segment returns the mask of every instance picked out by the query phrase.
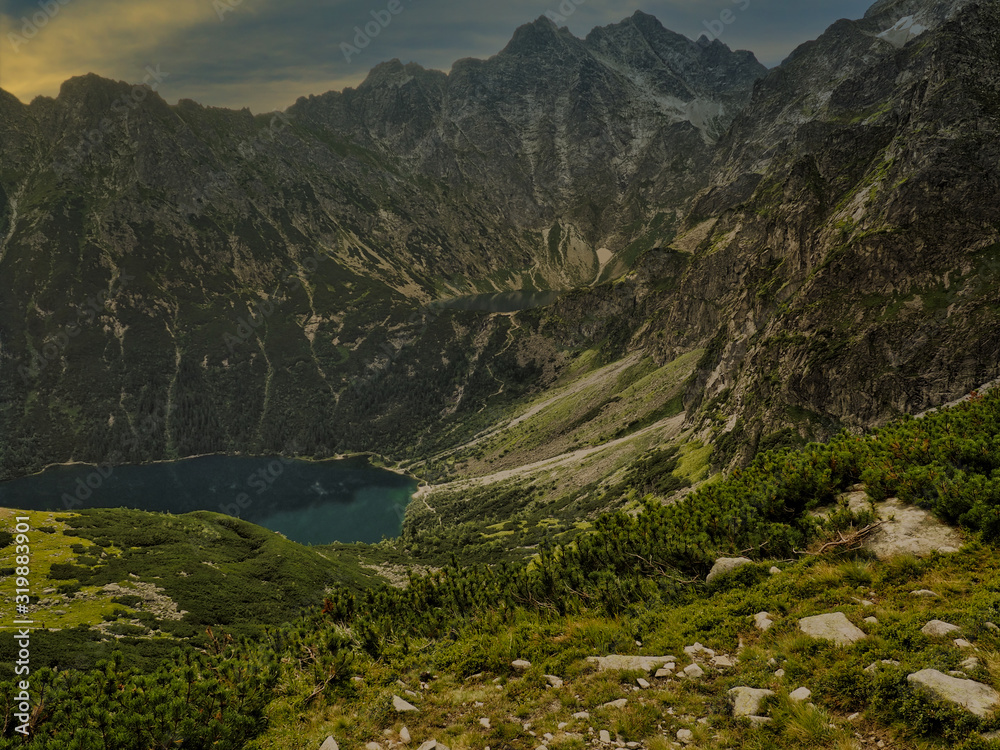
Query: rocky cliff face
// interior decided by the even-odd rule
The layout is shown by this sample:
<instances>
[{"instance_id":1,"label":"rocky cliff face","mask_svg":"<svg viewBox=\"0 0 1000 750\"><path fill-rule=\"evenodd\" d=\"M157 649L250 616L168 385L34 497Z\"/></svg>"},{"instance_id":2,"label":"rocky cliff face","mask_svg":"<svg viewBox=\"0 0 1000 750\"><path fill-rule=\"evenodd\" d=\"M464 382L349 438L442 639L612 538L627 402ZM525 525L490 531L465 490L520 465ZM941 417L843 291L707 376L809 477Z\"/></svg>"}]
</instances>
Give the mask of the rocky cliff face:
<instances>
[{"instance_id":1,"label":"rocky cliff face","mask_svg":"<svg viewBox=\"0 0 1000 750\"><path fill-rule=\"evenodd\" d=\"M578 349L599 347L606 358L641 349L663 362L696 349L706 350L685 401L689 422L717 441L726 460L796 437L823 436L841 425L862 426L948 401L997 375L999 263L997 185L1000 60L995 3L881 1L860 21L841 21L768 74L749 54L679 37L643 13L578 39L543 18L518 30L507 47L489 60L460 60L449 75L395 62L379 65L359 88L301 100L286 113L263 117L181 103L170 107L152 92L90 77L69 80L58 98L23 104L0 95L0 270L7 292L0 301L0 415L5 429L0 465L8 476L56 459L102 460L112 452L133 461L221 450L328 454L349 448L420 456L485 426L500 407L550 384ZM433 300L475 291L585 286L548 309L507 316L435 308Z\"/></svg>"}]
</instances>

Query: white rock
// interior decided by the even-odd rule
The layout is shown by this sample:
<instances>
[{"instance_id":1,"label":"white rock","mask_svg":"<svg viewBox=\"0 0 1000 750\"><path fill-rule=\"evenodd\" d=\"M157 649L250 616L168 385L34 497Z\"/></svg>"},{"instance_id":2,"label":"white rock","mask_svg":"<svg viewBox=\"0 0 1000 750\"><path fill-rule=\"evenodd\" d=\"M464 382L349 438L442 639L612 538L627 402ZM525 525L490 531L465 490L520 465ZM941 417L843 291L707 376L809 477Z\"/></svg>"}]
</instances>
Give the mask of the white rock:
<instances>
[{"instance_id":1,"label":"white rock","mask_svg":"<svg viewBox=\"0 0 1000 750\"><path fill-rule=\"evenodd\" d=\"M560 722L556 725L558 730L563 730L564 728L568 726L568 722Z\"/></svg>"},{"instance_id":2,"label":"white rock","mask_svg":"<svg viewBox=\"0 0 1000 750\"><path fill-rule=\"evenodd\" d=\"M755 626L762 631L766 631L775 623L770 618L769 612L764 611L753 615Z\"/></svg>"},{"instance_id":3,"label":"white rock","mask_svg":"<svg viewBox=\"0 0 1000 750\"><path fill-rule=\"evenodd\" d=\"M715 651L707 648L697 641L694 645L685 647L684 651L688 656L693 657L702 655L710 658L716 655Z\"/></svg>"},{"instance_id":4,"label":"white rock","mask_svg":"<svg viewBox=\"0 0 1000 750\"><path fill-rule=\"evenodd\" d=\"M728 694L733 704L733 713L736 717L757 715L762 702L766 697L775 695L773 691L764 689L756 689L742 686L729 689Z\"/></svg>"},{"instance_id":5,"label":"white rock","mask_svg":"<svg viewBox=\"0 0 1000 750\"><path fill-rule=\"evenodd\" d=\"M655 678L666 678L672 676L673 673L676 667L675 663L669 663L663 667L659 669L655 672Z\"/></svg>"},{"instance_id":6,"label":"white rock","mask_svg":"<svg viewBox=\"0 0 1000 750\"><path fill-rule=\"evenodd\" d=\"M393 708L398 712L403 712L418 711L419 709L402 698L393 694L392 699Z\"/></svg>"},{"instance_id":7,"label":"white rock","mask_svg":"<svg viewBox=\"0 0 1000 750\"><path fill-rule=\"evenodd\" d=\"M963 649L968 649L973 647L973 644L967 640L960 638L953 640L956 647Z\"/></svg>"},{"instance_id":8,"label":"white rock","mask_svg":"<svg viewBox=\"0 0 1000 750\"><path fill-rule=\"evenodd\" d=\"M418 750L435 750L438 746L436 740L432 739L426 741L419 746Z\"/></svg>"},{"instance_id":9,"label":"white rock","mask_svg":"<svg viewBox=\"0 0 1000 750\"><path fill-rule=\"evenodd\" d=\"M784 677L786 673L784 669L779 669L774 672L774 676L780 679Z\"/></svg>"},{"instance_id":10,"label":"white rock","mask_svg":"<svg viewBox=\"0 0 1000 750\"><path fill-rule=\"evenodd\" d=\"M815 638L832 641L840 645L848 645L866 638L866 634L856 626L852 624L841 611L827 614L799 619L799 629L808 635Z\"/></svg>"},{"instance_id":11,"label":"white rock","mask_svg":"<svg viewBox=\"0 0 1000 750\"><path fill-rule=\"evenodd\" d=\"M976 657L968 657L962 661L960 665L963 669L970 670L974 670L979 667L980 663L979 659Z\"/></svg>"},{"instance_id":12,"label":"white rock","mask_svg":"<svg viewBox=\"0 0 1000 750\"><path fill-rule=\"evenodd\" d=\"M801 687L789 694L789 699L795 702L802 702L808 700L811 696L811 691L805 687Z\"/></svg>"},{"instance_id":13,"label":"white rock","mask_svg":"<svg viewBox=\"0 0 1000 750\"><path fill-rule=\"evenodd\" d=\"M519 659L512 662L511 666L515 669L519 671L523 671L528 669L531 667L531 663L528 660Z\"/></svg>"},{"instance_id":14,"label":"white rock","mask_svg":"<svg viewBox=\"0 0 1000 750\"><path fill-rule=\"evenodd\" d=\"M333 736L328 736L321 746L319 750L339 750L339 746Z\"/></svg>"},{"instance_id":15,"label":"white rock","mask_svg":"<svg viewBox=\"0 0 1000 750\"><path fill-rule=\"evenodd\" d=\"M373 742L368 742L365 746L366 750L383 750L383 747L379 743Z\"/></svg>"},{"instance_id":16,"label":"white rock","mask_svg":"<svg viewBox=\"0 0 1000 750\"><path fill-rule=\"evenodd\" d=\"M761 716L756 715L752 715L747 717L753 725L759 725L768 724L772 722L772 718Z\"/></svg>"},{"instance_id":17,"label":"white rock","mask_svg":"<svg viewBox=\"0 0 1000 750\"><path fill-rule=\"evenodd\" d=\"M958 626L936 619L930 621L921 629L921 633L931 637L943 637L961 630Z\"/></svg>"},{"instance_id":18,"label":"white rock","mask_svg":"<svg viewBox=\"0 0 1000 750\"><path fill-rule=\"evenodd\" d=\"M589 712L585 711L580 711L572 714L572 719L583 720L589 720L590 716Z\"/></svg>"},{"instance_id":19,"label":"white rock","mask_svg":"<svg viewBox=\"0 0 1000 750\"><path fill-rule=\"evenodd\" d=\"M769 570L769 574L772 575L777 575L781 573L781 569L775 566L772 566Z\"/></svg>"},{"instance_id":20,"label":"white rock","mask_svg":"<svg viewBox=\"0 0 1000 750\"><path fill-rule=\"evenodd\" d=\"M682 671L687 677L696 679L703 677L705 673L703 669L697 664L691 664Z\"/></svg>"},{"instance_id":21,"label":"white rock","mask_svg":"<svg viewBox=\"0 0 1000 750\"><path fill-rule=\"evenodd\" d=\"M688 729L679 729L676 734L677 740L686 745L692 743L694 740L694 736L692 731Z\"/></svg>"},{"instance_id":22,"label":"white rock","mask_svg":"<svg viewBox=\"0 0 1000 750\"><path fill-rule=\"evenodd\" d=\"M409 744L411 741L411 737L407 727L404 726L400 731L400 742L403 744Z\"/></svg>"},{"instance_id":23,"label":"white rock","mask_svg":"<svg viewBox=\"0 0 1000 750\"><path fill-rule=\"evenodd\" d=\"M642 678L638 678L637 681L638 687L644 690L651 687L650 683L646 680Z\"/></svg>"},{"instance_id":24,"label":"white rock","mask_svg":"<svg viewBox=\"0 0 1000 750\"><path fill-rule=\"evenodd\" d=\"M590 663L597 664L599 671L620 670L639 670L649 673L658 667L676 661L676 657L671 655L663 656L642 656L610 655L602 657L592 656L585 659Z\"/></svg>"},{"instance_id":25,"label":"white rock","mask_svg":"<svg viewBox=\"0 0 1000 750\"><path fill-rule=\"evenodd\" d=\"M912 684L930 693L937 698L957 704L979 717L986 718L1000 702L1000 695L992 687L970 680L951 677L933 669L927 669L908 675L907 679Z\"/></svg>"},{"instance_id":26,"label":"white rock","mask_svg":"<svg viewBox=\"0 0 1000 750\"><path fill-rule=\"evenodd\" d=\"M601 743L608 744L611 742L611 738L609 730L600 730L599 737Z\"/></svg>"},{"instance_id":27,"label":"white rock","mask_svg":"<svg viewBox=\"0 0 1000 750\"><path fill-rule=\"evenodd\" d=\"M545 678L548 684L554 688L561 688L564 684L562 679L560 677L553 675L544 675Z\"/></svg>"},{"instance_id":28,"label":"white rock","mask_svg":"<svg viewBox=\"0 0 1000 750\"><path fill-rule=\"evenodd\" d=\"M601 708L612 708L623 709L627 704L627 699L623 698L608 702L602 705Z\"/></svg>"},{"instance_id":29,"label":"white rock","mask_svg":"<svg viewBox=\"0 0 1000 750\"><path fill-rule=\"evenodd\" d=\"M911 595L914 596L924 598L940 598L938 594L932 590L924 589L919 590L911 591Z\"/></svg>"},{"instance_id":30,"label":"white rock","mask_svg":"<svg viewBox=\"0 0 1000 750\"><path fill-rule=\"evenodd\" d=\"M711 664L718 668L731 668L735 665L734 661L727 656L723 655L719 655L711 659Z\"/></svg>"},{"instance_id":31,"label":"white rock","mask_svg":"<svg viewBox=\"0 0 1000 750\"><path fill-rule=\"evenodd\" d=\"M878 624L878 620L877 618L873 616L869 616L869 617L864 618L864 622L871 624Z\"/></svg>"},{"instance_id":32,"label":"white rock","mask_svg":"<svg viewBox=\"0 0 1000 750\"><path fill-rule=\"evenodd\" d=\"M706 579L706 583L710 584L717 578L738 568L748 564L752 564L753 561L744 557L736 558L721 558L716 561Z\"/></svg>"},{"instance_id":33,"label":"white rock","mask_svg":"<svg viewBox=\"0 0 1000 750\"><path fill-rule=\"evenodd\" d=\"M479 723L485 728L487 729L491 728L491 723L489 717L483 717L479 719Z\"/></svg>"}]
</instances>

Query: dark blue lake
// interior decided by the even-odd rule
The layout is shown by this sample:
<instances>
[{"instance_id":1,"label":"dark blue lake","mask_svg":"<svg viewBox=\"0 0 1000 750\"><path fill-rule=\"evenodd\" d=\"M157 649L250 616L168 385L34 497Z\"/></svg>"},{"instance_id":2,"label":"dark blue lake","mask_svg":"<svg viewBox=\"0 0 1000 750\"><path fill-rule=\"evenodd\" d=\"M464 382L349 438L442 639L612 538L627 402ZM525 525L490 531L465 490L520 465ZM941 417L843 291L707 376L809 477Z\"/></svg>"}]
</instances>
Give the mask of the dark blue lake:
<instances>
[{"instance_id":1,"label":"dark blue lake","mask_svg":"<svg viewBox=\"0 0 1000 750\"><path fill-rule=\"evenodd\" d=\"M209 456L180 461L136 466L98 467L83 465L53 467L37 475L0 483L0 506L31 510L69 511L99 507L123 507L176 514L205 510L232 515L279 532L291 539L308 545L335 542L375 542L400 535L404 511L416 487L416 482L402 475L370 466L364 458L317 462L272 458Z\"/></svg>"},{"instance_id":2,"label":"dark blue lake","mask_svg":"<svg viewBox=\"0 0 1000 750\"><path fill-rule=\"evenodd\" d=\"M436 303L440 307L470 311L478 311L496 313L507 313L542 307L553 303L558 297L560 293L553 291L515 291L496 293L480 294L441 300Z\"/></svg>"}]
</instances>

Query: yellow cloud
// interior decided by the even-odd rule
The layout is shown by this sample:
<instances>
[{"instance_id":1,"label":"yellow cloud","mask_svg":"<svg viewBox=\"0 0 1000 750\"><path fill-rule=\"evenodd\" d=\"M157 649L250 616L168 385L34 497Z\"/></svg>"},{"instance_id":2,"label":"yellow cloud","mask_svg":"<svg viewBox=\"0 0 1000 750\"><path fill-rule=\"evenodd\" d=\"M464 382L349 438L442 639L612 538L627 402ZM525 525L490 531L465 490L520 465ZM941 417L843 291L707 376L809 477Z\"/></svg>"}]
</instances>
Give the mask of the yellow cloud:
<instances>
[{"instance_id":1,"label":"yellow cloud","mask_svg":"<svg viewBox=\"0 0 1000 750\"><path fill-rule=\"evenodd\" d=\"M71 77L91 72L111 78L140 82L144 75L143 67L149 63L157 64L162 61L150 60L150 52L165 41L201 24L221 24L218 13L211 0L97 0L93 2L49 0L50 16L35 5L35 11L25 16L30 23L26 26L22 18L0 13L0 87L26 102L39 95L56 96L61 83Z\"/></svg>"}]
</instances>

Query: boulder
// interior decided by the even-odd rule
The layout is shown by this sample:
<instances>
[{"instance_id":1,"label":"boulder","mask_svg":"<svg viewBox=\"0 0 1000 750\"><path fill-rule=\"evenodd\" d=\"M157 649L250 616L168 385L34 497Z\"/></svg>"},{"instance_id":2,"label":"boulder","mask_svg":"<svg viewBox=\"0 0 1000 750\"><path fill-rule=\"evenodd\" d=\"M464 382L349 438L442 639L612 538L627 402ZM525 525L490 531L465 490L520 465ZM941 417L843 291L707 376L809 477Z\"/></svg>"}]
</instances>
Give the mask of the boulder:
<instances>
[{"instance_id":1,"label":"boulder","mask_svg":"<svg viewBox=\"0 0 1000 750\"><path fill-rule=\"evenodd\" d=\"M736 558L721 558L716 561L706 578L706 583L711 584L719 577L734 570L745 565L754 563L753 561L744 557Z\"/></svg>"},{"instance_id":2,"label":"boulder","mask_svg":"<svg viewBox=\"0 0 1000 750\"><path fill-rule=\"evenodd\" d=\"M762 631L766 631L775 623L770 618L769 612L763 611L753 615L755 626Z\"/></svg>"},{"instance_id":3,"label":"boulder","mask_svg":"<svg viewBox=\"0 0 1000 750\"><path fill-rule=\"evenodd\" d=\"M1000 695L991 687L971 680L951 677L935 669L926 669L907 676L911 684L938 699L950 702L961 706L980 718L987 718L1000 702Z\"/></svg>"},{"instance_id":4,"label":"boulder","mask_svg":"<svg viewBox=\"0 0 1000 750\"><path fill-rule=\"evenodd\" d=\"M392 699L393 708L398 712L405 712L418 711L419 709L402 698L393 694Z\"/></svg>"},{"instance_id":5,"label":"boulder","mask_svg":"<svg viewBox=\"0 0 1000 750\"><path fill-rule=\"evenodd\" d=\"M600 671L619 670L638 670L650 673L656 668L672 662L676 662L676 656L638 656L610 655L602 657L587 657L587 661L597 665Z\"/></svg>"},{"instance_id":6,"label":"boulder","mask_svg":"<svg viewBox=\"0 0 1000 750\"><path fill-rule=\"evenodd\" d=\"M729 689L728 694L733 704L733 714L738 717L758 715L761 703L766 697L775 695L773 691L765 689L756 689L742 686Z\"/></svg>"},{"instance_id":7,"label":"boulder","mask_svg":"<svg viewBox=\"0 0 1000 750\"><path fill-rule=\"evenodd\" d=\"M808 700L811 696L811 691L805 687L800 687L789 694L789 699L795 702L802 702Z\"/></svg>"},{"instance_id":8,"label":"boulder","mask_svg":"<svg viewBox=\"0 0 1000 750\"><path fill-rule=\"evenodd\" d=\"M799 628L806 634L814 638L832 641L840 645L849 645L865 638L866 634L850 622L844 614L840 612L826 614L803 618L799 622Z\"/></svg>"},{"instance_id":9,"label":"boulder","mask_svg":"<svg viewBox=\"0 0 1000 750\"><path fill-rule=\"evenodd\" d=\"M690 678L697 679L703 677L705 673L703 669L697 664L691 664L683 670L683 674Z\"/></svg>"},{"instance_id":10,"label":"boulder","mask_svg":"<svg viewBox=\"0 0 1000 750\"><path fill-rule=\"evenodd\" d=\"M960 630L958 626L936 619L930 621L921 629L921 633L931 637L944 637Z\"/></svg>"}]
</instances>

